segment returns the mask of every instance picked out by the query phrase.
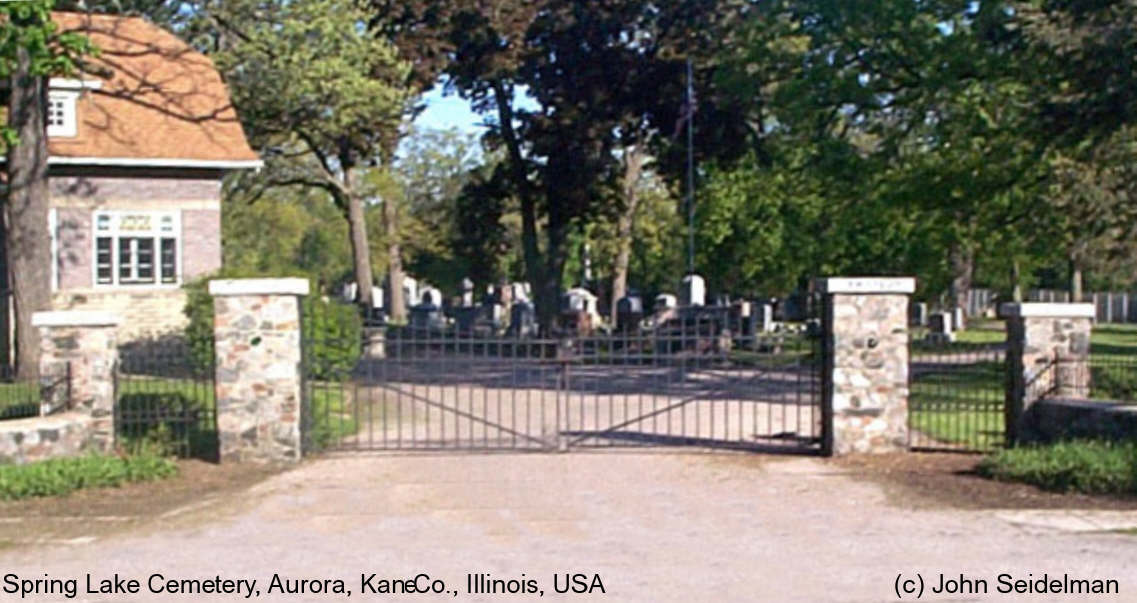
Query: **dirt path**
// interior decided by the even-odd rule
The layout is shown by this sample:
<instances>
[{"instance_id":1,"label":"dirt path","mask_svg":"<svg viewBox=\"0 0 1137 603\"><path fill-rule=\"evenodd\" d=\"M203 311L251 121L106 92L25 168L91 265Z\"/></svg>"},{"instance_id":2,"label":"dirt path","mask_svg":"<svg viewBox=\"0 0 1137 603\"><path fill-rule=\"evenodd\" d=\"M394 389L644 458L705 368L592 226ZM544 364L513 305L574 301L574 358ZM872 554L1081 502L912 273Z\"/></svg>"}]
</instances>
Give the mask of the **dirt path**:
<instances>
[{"instance_id":1,"label":"dirt path","mask_svg":"<svg viewBox=\"0 0 1137 603\"><path fill-rule=\"evenodd\" d=\"M172 578L256 579L263 600L329 600L326 595L269 595L266 589L275 572L287 578L341 578L359 599L361 573L393 578L426 573L459 592L459 596L406 595L405 600L505 601L526 598L521 595L472 595L465 593L467 573L489 573L501 579L535 579L547 598L583 599L553 592L555 573L598 573L610 601L895 601L894 586L898 573L933 580L941 573L987 579L989 596L925 595L923 600L1087 600L1086 595L998 595L996 577L1003 571L1022 578L1043 573L1118 580L1122 594L1104 600L1137 600L1137 536L1123 533L1075 533L994 510L965 510L909 503L876 480L852 479L859 466L816 459L749 455L578 453L562 455L355 456L317 460L270 478L237 497L210 508L196 523L155 521L145 527L76 544L0 550L3 571L30 577L80 577L90 570L98 578L116 573L144 580L155 571ZM108 596L97 600L171 600L145 591L136 597ZM1133 511L1112 511L1121 518Z\"/></svg>"}]
</instances>

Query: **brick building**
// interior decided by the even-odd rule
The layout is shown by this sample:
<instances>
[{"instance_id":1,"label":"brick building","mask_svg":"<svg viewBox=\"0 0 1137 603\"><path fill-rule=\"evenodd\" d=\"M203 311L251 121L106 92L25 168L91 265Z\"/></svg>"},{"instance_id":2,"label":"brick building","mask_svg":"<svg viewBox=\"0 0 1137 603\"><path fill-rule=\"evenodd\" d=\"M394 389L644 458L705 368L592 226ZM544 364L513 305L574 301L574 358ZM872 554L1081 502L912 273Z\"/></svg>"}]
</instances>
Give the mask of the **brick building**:
<instances>
[{"instance_id":1,"label":"brick building","mask_svg":"<svg viewBox=\"0 0 1137 603\"><path fill-rule=\"evenodd\" d=\"M228 171L260 168L261 162L246 140L226 88L210 59L195 51L171 33L141 18L56 12L53 17L61 29L85 33L101 53L91 61L101 66L73 79L52 78L50 87L48 121L51 208L49 217L53 254L52 288L54 309L114 310L126 317L121 336L158 335L183 326L184 284L221 266L221 180Z\"/></svg>"}]
</instances>

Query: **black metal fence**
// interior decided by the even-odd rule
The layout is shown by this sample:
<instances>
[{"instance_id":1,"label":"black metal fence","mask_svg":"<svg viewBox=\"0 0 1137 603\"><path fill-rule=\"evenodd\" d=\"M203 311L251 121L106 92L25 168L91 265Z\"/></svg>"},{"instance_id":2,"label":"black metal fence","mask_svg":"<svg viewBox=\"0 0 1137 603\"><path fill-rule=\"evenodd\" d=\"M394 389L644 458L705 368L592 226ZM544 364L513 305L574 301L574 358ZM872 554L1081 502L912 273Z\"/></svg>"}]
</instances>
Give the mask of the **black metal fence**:
<instances>
[{"instance_id":1,"label":"black metal fence","mask_svg":"<svg viewBox=\"0 0 1137 603\"><path fill-rule=\"evenodd\" d=\"M34 417L63 411L70 408L71 366L67 363L63 374L55 376L45 376L38 379L20 379L11 366L0 366L0 420Z\"/></svg>"},{"instance_id":2,"label":"black metal fence","mask_svg":"<svg viewBox=\"0 0 1137 603\"><path fill-rule=\"evenodd\" d=\"M1005 415L1006 359L1005 344L932 343L916 340L910 346L909 446L914 449L971 452L985 452L1004 446L1006 442Z\"/></svg>"},{"instance_id":3,"label":"black metal fence","mask_svg":"<svg viewBox=\"0 0 1137 603\"><path fill-rule=\"evenodd\" d=\"M821 451L820 340L815 333L801 332L737 336L709 321L634 333L557 338L478 337L456 331L409 328L368 329L362 341L347 340L305 333L305 389L303 426L306 450L567 450L575 448L677 446L817 452Z\"/></svg>"},{"instance_id":4,"label":"black metal fence","mask_svg":"<svg viewBox=\"0 0 1137 603\"><path fill-rule=\"evenodd\" d=\"M1090 373L1088 397L1092 399L1110 400L1124 402L1137 402L1137 356L1123 356L1091 354L1088 363Z\"/></svg>"},{"instance_id":5,"label":"black metal fence","mask_svg":"<svg viewBox=\"0 0 1137 603\"><path fill-rule=\"evenodd\" d=\"M141 446L151 446L163 453L215 460L218 452L218 439L214 382L214 361L211 341L192 347L179 338L135 342L121 348L116 377L115 427L117 444L128 449Z\"/></svg>"}]
</instances>

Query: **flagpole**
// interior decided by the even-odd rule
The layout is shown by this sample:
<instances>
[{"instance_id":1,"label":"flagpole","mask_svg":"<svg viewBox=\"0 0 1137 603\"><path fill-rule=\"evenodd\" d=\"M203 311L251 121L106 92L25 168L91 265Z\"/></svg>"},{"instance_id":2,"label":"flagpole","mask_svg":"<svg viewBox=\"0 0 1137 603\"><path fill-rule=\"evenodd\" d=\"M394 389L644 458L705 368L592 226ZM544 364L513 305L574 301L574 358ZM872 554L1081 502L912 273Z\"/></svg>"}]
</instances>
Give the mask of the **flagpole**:
<instances>
[{"instance_id":1,"label":"flagpole","mask_svg":"<svg viewBox=\"0 0 1137 603\"><path fill-rule=\"evenodd\" d=\"M694 169L693 136L695 113L693 102L693 70L691 60L688 56L686 63L687 87L686 91L688 120L687 127L687 196L688 240L688 274L695 274L695 264L694 255L695 251L694 220Z\"/></svg>"}]
</instances>

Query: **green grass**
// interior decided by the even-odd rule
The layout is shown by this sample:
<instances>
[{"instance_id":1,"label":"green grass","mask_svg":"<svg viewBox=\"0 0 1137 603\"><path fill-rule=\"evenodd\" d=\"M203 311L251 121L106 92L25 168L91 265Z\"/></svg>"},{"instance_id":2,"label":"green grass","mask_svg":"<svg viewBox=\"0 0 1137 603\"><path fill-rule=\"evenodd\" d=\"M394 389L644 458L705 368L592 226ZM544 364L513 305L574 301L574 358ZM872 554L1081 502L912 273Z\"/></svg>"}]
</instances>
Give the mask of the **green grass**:
<instances>
[{"instance_id":1,"label":"green grass","mask_svg":"<svg viewBox=\"0 0 1137 603\"><path fill-rule=\"evenodd\" d=\"M1113 400L1135 403L1137 399L1137 325L1121 325L1110 324L1095 326L1091 343L1090 363L1091 367L1091 388L1090 397L1094 399Z\"/></svg>"},{"instance_id":2,"label":"green grass","mask_svg":"<svg viewBox=\"0 0 1137 603\"><path fill-rule=\"evenodd\" d=\"M909 404L911 427L934 442L921 442L918 438L913 440L915 444L946 443L977 450L988 450L1002 445L1004 438L1004 363L988 360L962 366L952 366L912 379Z\"/></svg>"},{"instance_id":3,"label":"green grass","mask_svg":"<svg viewBox=\"0 0 1137 603\"><path fill-rule=\"evenodd\" d=\"M1089 441L1075 441L1042 446L1020 447L998 451L984 459L977 468L979 474L996 480L1028 483L1050 491L1092 494L1137 494L1137 442L1116 443Z\"/></svg>"},{"instance_id":4,"label":"green grass","mask_svg":"<svg viewBox=\"0 0 1137 603\"><path fill-rule=\"evenodd\" d=\"M129 482L150 481L170 477L177 473L177 465L168 458L152 452L143 451L138 454L123 457L99 455L54 459L21 465L0 465L0 500L13 500L33 497L60 496L85 488L116 487Z\"/></svg>"},{"instance_id":5,"label":"green grass","mask_svg":"<svg viewBox=\"0 0 1137 603\"><path fill-rule=\"evenodd\" d=\"M178 395L193 403L210 408L215 408L215 398L214 385L211 379L204 379L200 380L141 376L132 375L126 378L120 377L117 384L119 397L125 394L140 394L157 393Z\"/></svg>"},{"instance_id":6,"label":"green grass","mask_svg":"<svg viewBox=\"0 0 1137 603\"><path fill-rule=\"evenodd\" d=\"M17 381L15 382L0 382L0 420L8 418L15 418L38 415L40 404L40 394L38 382Z\"/></svg>"}]
</instances>

